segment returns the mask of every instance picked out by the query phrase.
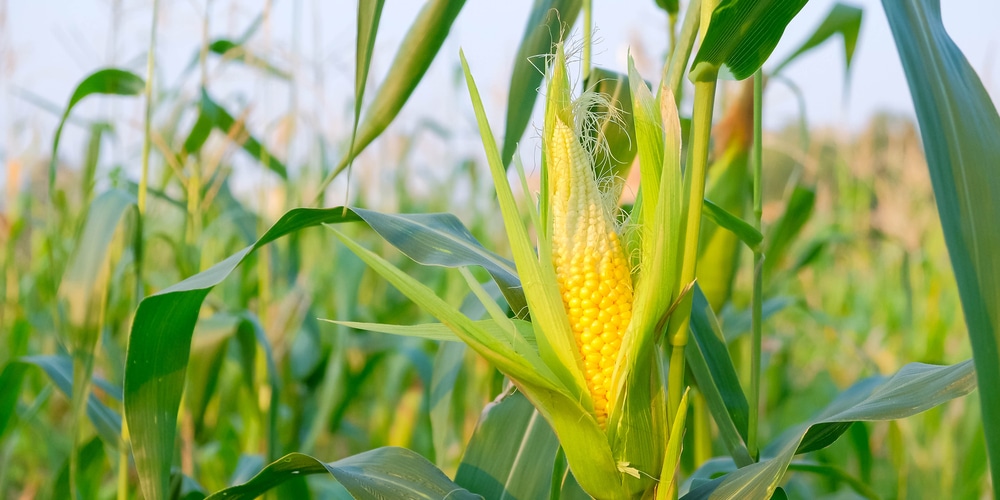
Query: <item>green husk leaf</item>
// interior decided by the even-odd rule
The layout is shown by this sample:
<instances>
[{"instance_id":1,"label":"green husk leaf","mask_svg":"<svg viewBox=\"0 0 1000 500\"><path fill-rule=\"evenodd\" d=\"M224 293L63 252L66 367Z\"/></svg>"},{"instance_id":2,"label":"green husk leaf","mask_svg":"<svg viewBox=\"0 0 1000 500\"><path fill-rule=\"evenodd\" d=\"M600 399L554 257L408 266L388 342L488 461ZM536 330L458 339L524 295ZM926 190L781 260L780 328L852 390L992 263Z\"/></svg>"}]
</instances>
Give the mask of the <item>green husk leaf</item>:
<instances>
[{"instance_id":1,"label":"green husk leaf","mask_svg":"<svg viewBox=\"0 0 1000 500\"><path fill-rule=\"evenodd\" d=\"M448 326L442 323L432 323L416 325L399 325L375 323L368 323L322 319L320 320L360 330L446 342L459 342L463 341ZM511 340L509 331L500 325L494 320L475 320L477 327L494 338L503 341L523 343L537 350L534 330L529 322L514 319L510 321L516 326L516 331L519 338L515 340Z\"/></svg>"},{"instance_id":2,"label":"green husk leaf","mask_svg":"<svg viewBox=\"0 0 1000 500\"><path fill-rule=\"evenodd\" d=\"M525 297L532 316L532 324L541 334L536 334L541 358L571 394L590 405L590 399L584 397L586 384L576 353L575 343L566 317L553 266L541 262L551 262L551 249L545 244L540 243L537 256L523 224L494 139L474 81L464 53L460 53L468 86L498 198L505 226L519 275L524 286ZM555 95L550 95L550 99L556 99Z\"/></svg>"}]
</instances>

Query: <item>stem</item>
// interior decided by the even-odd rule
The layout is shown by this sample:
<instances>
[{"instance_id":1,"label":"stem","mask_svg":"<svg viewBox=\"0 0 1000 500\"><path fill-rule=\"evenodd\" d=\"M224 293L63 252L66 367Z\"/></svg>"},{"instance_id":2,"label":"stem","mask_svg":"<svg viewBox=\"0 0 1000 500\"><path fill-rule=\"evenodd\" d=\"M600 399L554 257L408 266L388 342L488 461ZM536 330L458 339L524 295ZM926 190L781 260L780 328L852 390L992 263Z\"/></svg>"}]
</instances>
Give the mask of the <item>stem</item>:
<instances>
[{"instance_id":1,"label":"stem","mask_svg":"<svg viewBox=\"0 0 1000 500\"><path fill-rule=\"evenodd\" d=\"M127 420L123 419L121 429L121 435L122 439L119 444L118 455L117 495L116 500L128 500L128 483L129 461L129 434L127 424Z\"/></svg>"},{"instance_id":2,"label":"stem","mask_svg":"<svg viewBox=\"0 0 1000 500\"><path fill-rule=\"evenodd\" d=\"M751 318L751 385L748 439L748 451L755 460L758 456L758 435L760 404L762 327L762 272L764 256L759 247L754 252L754 267ZM761 230L762 202L762 107L763 77L760 69L754 74L753 155L752 159L753 173L754 225L757 230Z\"/></svg>"},{"instance_id":3,"label":"stem","mask_svg":"<svg viewBox=\"0 0 1000 500\"><path fill-rule=\"evenodd\" d=\"M147 70L144 94L145 102L144 136L141 163L142 167L138 193L138 209L141 216L145 216L149 167L149 162L151 139L152 89L153 84L155 55L156 32L159 0L153 0L153 18L150 39L150 45L147 60Z\"/></svg>"},{"instance_id":4,"label":"stem","mask_svg":"<svg viewBox=\"0 0 1000 500\"><path fill-rule=\"evenodd\" d=\"M582 5L584 18L583 19L583 72L582 74L584 82L588 82L591 69L592 24L592 0L584 0Z\"/></svg>"},{"instance_id":5,"label":"stem","mask_svg":"<svg viewBox=\"0 0 1000 500\"><path fill-rule=\"evenodd\" d=\"M687 194L682 215L683 223L683 258L678 289L682 289L695 280L708 158L714 100L716 89L716 81L713 77L710 81L699 81L695 83L695 100L693 114L691 149L689 159L689 165L684 175L684 185L687 189ZM676 311L671 315L670 326L670 344L672 348L668 382L669 414L669 421L673 422L682 397L685 369L684 350L688 342L690 314L692 305L692 294L688 293L683 298Z\"/></svg>"}]
</instances>

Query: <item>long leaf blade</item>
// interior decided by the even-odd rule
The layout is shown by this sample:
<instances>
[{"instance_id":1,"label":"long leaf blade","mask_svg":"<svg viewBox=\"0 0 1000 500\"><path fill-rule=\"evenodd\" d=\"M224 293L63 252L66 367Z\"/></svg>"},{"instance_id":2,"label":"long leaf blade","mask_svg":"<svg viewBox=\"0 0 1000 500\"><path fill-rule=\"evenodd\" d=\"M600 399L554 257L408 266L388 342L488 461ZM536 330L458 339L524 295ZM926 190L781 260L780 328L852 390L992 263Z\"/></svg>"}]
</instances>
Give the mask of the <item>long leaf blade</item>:
<instances>
[{"instance_id":1,"label":"long leaf blade","mask_svg":"<svg viewBox=\"0 0 1000 500\"><path fill-rule=\"evenodd\" d=\"M224 499L231 500L254 499L288 480L305 475L327 472L355 498L365 500L371 499L398 498L427 499L453 498L457 500L482 498L458 486L423 457L407 449L395 447L383 447L326 464L311 456L299 453L292 453L270 464L247 482L219 491L207 498L214 500Z\"/></svg>"},{"instance_id":2,"label":"long leaf blade","mask_svg":"<svg viewBox=\"0 0 1000 500\"><path fill-rule=\"evenodd\" d=\"M991 423L1000 420L1000 271L1000 229L995 222L1000 219L1000 176L996 173L1000 160L1000 117L987 91L969 63L947 33L942 22L939 0L900 1L882 0L909 84L918 119L938 210L957 283L970 338L979 382L983 422ZM1000 426L984 425L993 484L1000 484Z\"/></svg>"}]
</instances>

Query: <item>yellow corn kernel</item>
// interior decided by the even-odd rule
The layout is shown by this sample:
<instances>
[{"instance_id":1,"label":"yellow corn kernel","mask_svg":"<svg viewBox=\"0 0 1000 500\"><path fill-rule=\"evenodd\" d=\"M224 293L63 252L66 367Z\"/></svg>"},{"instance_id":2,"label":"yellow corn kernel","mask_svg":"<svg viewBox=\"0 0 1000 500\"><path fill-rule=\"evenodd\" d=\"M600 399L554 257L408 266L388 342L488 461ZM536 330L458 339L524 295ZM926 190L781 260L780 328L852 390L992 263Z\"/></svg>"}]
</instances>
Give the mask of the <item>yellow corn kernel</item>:
<instances>
[{"instance_id":1,"label":"yellow corn kernel","mask_svg":"<svg viewBox=\"0 0 1000 500\"><path fill-rule=\"evenodd\" d=\"M621 344L622 337L631 320L632 290L630 267L612 219L603 202L588 156L571 128L557 119L550 142L549 172L552 191L550 202L552 221L552 255L560 290L584 369L584 375L594 403L596 417L602 428L606 424L609 401L613 399L611 392L611 377Z\"/></svg>"}]
</instances>

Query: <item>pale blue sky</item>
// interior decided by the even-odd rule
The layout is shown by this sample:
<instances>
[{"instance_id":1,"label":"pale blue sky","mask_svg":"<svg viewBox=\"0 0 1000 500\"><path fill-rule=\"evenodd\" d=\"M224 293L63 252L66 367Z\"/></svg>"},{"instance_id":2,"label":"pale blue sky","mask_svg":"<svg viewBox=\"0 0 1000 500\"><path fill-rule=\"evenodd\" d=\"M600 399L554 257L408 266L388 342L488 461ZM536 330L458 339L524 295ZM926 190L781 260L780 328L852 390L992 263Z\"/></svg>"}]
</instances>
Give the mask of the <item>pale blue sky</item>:
<instances>
[{"instance_id":1,"label":"pale blue sky","mask_svg":"<svg viewBox=\"0 0 1000 500\"><path fill-rule=\"evenodd\" d=\"M4 136L0 156L48 149L57 119L21 98L18 89L26 89L62 107L77 82L93 70L111 64L124 65L143 75L152 1L123 0L120 21L112 23L112 0L0 0L7 7L5 26L0 26L0 128ZM353 81L355 1L276 0L268 31L261 31L249 45L280 66L296 69L299 105L305 126L319 127L337 141L345 132ZM494 128L501 129L505 96L513 56L532 3L528 0L504 2L469 0L427 78L404 110L399 128L426 118L445 124L468 119L468 98L457 77L458 48L463 47L485 97ZM865 19L850 77L850 97L844 102L842 43L837 39L786 69L786 75L804 90L809 124L858 127L877 109L913 114L908 91L880 1L858 0L852 3L865 9ZM598 44L594 52L594 64L622 71L628 49L646 58L640 69L650 80L659 72L653 61L664 53L666 16L649 0L594 0ZM990 0L945 1L944 16L949 31L995 96L996 53L1000 39L1000 3ZM173 86L200 43L205 0L161 1L160 37L157 49L163 83ZM213 76L211 91L226 103L252 102L251 122L258 130L276 128L277 118L288 109L289 85L252 72L229 70ZM422 2L387 0L377 43L372 75L376 84L386 71L396 48ZM118 161L133 157L142 115L137 100L101 100L82 106L77 114L84 118L116 117L123 122L115 155ZM236 37L263 7L265 0L212 0L211 35ZM798 46L834 4L832 0L811 0L791 25L775 53L777 58ZM776 85L766 96L765 126L778 127L795 118L797 106L790 92ZM72 158L84 138L78 129L68 131L65 156ZM192 94L198 78L187 78L183 91Z\"/></svg>"}]
</instances>

